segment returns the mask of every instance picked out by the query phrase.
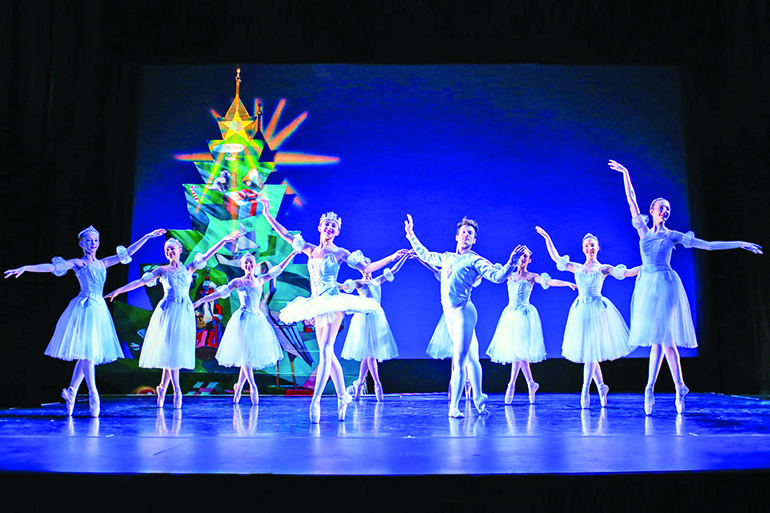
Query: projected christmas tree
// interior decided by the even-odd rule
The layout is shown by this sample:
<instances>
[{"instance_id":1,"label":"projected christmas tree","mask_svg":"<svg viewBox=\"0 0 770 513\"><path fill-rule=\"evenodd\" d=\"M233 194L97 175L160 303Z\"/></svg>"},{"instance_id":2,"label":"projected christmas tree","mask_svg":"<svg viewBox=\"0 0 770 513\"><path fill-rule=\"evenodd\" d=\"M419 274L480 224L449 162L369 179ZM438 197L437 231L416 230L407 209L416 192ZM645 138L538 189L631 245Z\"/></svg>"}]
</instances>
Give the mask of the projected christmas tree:
<instances>
[{"instance_id":1,"label":"projected christmas tree","mask_svg":"<svg viewBox=\"0 0 770 513\"><path fill-rule=\"evenodd\" d=\"M221 139L208 141L209 153L176 155L177 160L193 162L203 183L183 184L186 203L192 226L191 230L169 230L168 235L179 240L184 248L182 259L185 264L190 263L197 253L203 253L225 235L239 229L244 235L238 241L227 246L209 260L207 268L197 271L191 290L194 300L236 277L241 276L240 257L248 252L273 266L283 260L292 250L291 246L275 234L261 213L264 204L257 202L259 196L268 197L272 215L277 216L282 207L301 204L301 200L285 179L279 183L269 183L276 164L293 165L333 164L340 160L335 157L276 151L307 117L304 112L276 134L276 127L286 102L280 101L267 127L263 130L261 100L255 100L253 117L240 100L240 69L237 69L235 97L224 117L212 112L221 133ZM198 359L196 371L228 371L217 365L213 357L230 314L239 307L236 293L219 300L219 304L196 313L198 333L196 352ZM310 295L307 267L301 264L290 264L280 276L269 306L275 312L296 297ZM126 305L116 305L115 318L120 338L127 342L126 351L138 357L144 328L151 312ZM307 351L303 351L306 338L311 353L316 349L313 335L296 329L289 333L277 325L276 330L290 357L299 356L305 360L307 367L298 369L298 374L310 374L312 359ZM146 288L153 308L163 295L159 287ZM155 265L142 265L143 273Z\"/></svg>"}]
</instances>

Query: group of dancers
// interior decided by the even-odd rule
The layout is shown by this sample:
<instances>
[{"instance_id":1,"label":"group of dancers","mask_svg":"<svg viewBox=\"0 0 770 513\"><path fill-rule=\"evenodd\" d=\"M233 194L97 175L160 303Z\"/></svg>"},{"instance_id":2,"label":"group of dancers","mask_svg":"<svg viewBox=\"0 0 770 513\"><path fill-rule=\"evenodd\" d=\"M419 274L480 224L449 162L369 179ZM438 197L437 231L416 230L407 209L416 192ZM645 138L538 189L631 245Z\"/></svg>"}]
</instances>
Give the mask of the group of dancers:
<instances>
[{"instance_id":1,"label":"group of dancers","mask_svg":"<svg viewBox=\"0 0 770 513\"><path fill-rule=\"evenodd\" d=\"M443 314L427 352L437 358L452 357L448 417L463 418L459 403L463 390L471 395L478 414L487 414L487 395L482 392L482 374L475 331L477 313L470 294L481 279L508 284L509 304L503 311L487 353L494 362L513 365L504 403L512 403L515 383L520 370L527 381L529 402L533 404L539 385L533 378L530 366L546 357L539 312L528 301L534 285L568 287L579 291L567 318L562 349L564 358L584 365L580 407L589 408L591 381L595 383L602 407L606 406L609 388L604 382L599 362L625 357L634 347L651 347L648 378L644 396L644 410L649 416L655 408L654 386L665 356L676 388L675 409L682 414L688 389L683 379L678 347L698 347L687 297L677 273L669 266L674 245L711 250L741 248L761 255L762 247L749 242L708 242L665 227L672 210L669 201L659 197L650 203L651 227L639 208L627 168L610 159L609 166L622 174L633 225L639 234L642 265L632 268L601 264L598 259L599 239L588 232L581 243L586 260L581 264L559 254L546 230L536 226L558 270L575 273L575 283L554 279L547 274L528 271L532 253L526 246L516 246L505 265L493 264L473 251L480 226L465 217L457 226L455 252L429 252L415 235L413 218L408 214L404 229L412 250L402 249L375 262L333 244L342 227L342 219L331 211L320 217L318 245L292 234L272 217L268 198L260 197L264 216L275 232L292 246L293 251L279 264L259 274L255 256L246 253L240 261L244 274L192 304L189 292L194 270L204 268L208 259L227 243L237 240L242 234L233 231L187 265L181 264L182 244L170 237L164 247L168 263L102 297L107 267L131 261L131 256L151 238L165 235L165 229L154 230L126 248L119 246L116 255L97 260L99 233L92 225L77 234L84 257L67 260L57 257L49 264L30 265L5 271L6 278L28 272L49 272L61 277L72 268L82 288L61 316L45 354L76 363L69 387L62 391L68 415L72 415L78 389L85 378L91 415L98 418L100 407L94 366L121 358L123 354L104 298L114 299L118 294L161 281L165 294L151 315L138 366L163 369L157 391L157 405L162 408L169 385L173 387L175 409L183 406L178 371L195 368L195 306L237 292L241 304L229 321L216 356L221 365L241 367L234 389L237 404L247 381L252 404L258 404L258 390L252 372L273 365L283 357L281 346L260 307L263 284L279 275L298 253L307 254L312 296L293 299L279 314L282 322L308 321L314 325L319 351L317 375L309 410L310 423L320 422L321 396L330 378L336 390L338 419L344 421L347 407L362 393L368 373L372 375L376 400L384 398L377 363L398 356L398 351L380 302L382 283L390 280L409 258L417 258L440 279ZM601 295L603 280L610 275L616 278L637 277L631 305L631 330L613 304ZM342 369L334 351L335 340L345 313L353 314L341 357L362 361L358 378L347 388ZM337 278L341 262L361 272L362 278L339 283ZM371 274L385 268L377 278Z\"/></svg>"}]
</instances>

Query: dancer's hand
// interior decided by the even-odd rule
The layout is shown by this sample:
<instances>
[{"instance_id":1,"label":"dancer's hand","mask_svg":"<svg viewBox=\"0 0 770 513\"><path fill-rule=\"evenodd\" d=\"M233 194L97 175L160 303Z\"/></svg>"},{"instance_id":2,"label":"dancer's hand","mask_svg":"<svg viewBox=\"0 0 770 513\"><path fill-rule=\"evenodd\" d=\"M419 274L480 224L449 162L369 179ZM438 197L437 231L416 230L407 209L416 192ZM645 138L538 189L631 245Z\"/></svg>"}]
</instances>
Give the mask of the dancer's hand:
<instances>
[{"instance_id":1,"label":"dancer's hand","mask_svg":"<svg viewBox=\"0 0 770 513\"><path fill-rule=\"evenodd\" d=\"M577 285L574 283L569 282L567 286L574 291L578 289Z\"/></svg>"},{"instance_id":2,"label":"dancer's hand","mask_svg":"<svg viewBox=\"0 0 770 513\"><path fill-rule=\"evenodd\" d=\"M763 254L762 247L756 244L747 242L741 242L741 248L750 251L755 254ZM8 272L7 270L6 273Z\"/></svg>"},{"instance_id":3,"label":"dancer's hand","mask_svg":"<svg viewBox=\"0 0 770 513\"><path fill-rule=\"evenodd\" d=\"M114 300L119 294L117 290L115 290L104 296L105 299L109 299L110 302L113 302Z\"/></svg>"},{"instance_id":4,"label":"dancer's hand","mask_svg":"<svg viewBox=\"0 0 770 513\"><path fill-rule=\"evenodd\" d=\"M414 237L413 224L413 220L410 214L407 214L407 219L405 222L405 229L406 235L409 239L409 237Z\"/></svg>"},{"instance_id":5,"label":"dancer's hand","mask_svg":"<svg viewBox=\"0 0 770 513\"><path fill-rule=\"evenodd\" d=\"M233 242L237 240L245 234L239 230L235 230L226 236L221 240L224 242Z\"/></svg>"},{"instance_id":6,"label":"dancer's hand","mask_svg":"<svg viewBox=\"0 0 770 513\"><path fill-rule=\"evenodd\" d=\"M263 204L263 213L265 212L269 213L270 205L269 199L265 196L261 194L258 198L258 202Z\"/></svg>"},{"instance_id":7,"label":"dancer's hand","mask_svg":"<svg viewBox=\"0 0 770 513\"><path fill-rule=\"evenodd\" d=\"M4 271L5 276L4 276L7 280L10 276L14 276L17 278L26 271L26 266L21 267L16 269L12 269Z\"/></svg>"},{"instance_id":8,"label":"dancer's hand","mask_svg":"<svg viewBox=\"0 0 770 513\"><path fill-rule=\"evenodd\" d=\"M398 260L403 257L408 255L411 251L407 249L401 249L391 255L391 260L394 261Z\"/></svg>"},{"instance_id":9,"label":"dancer's hand","mask_svg":"<svg viewBox=\"0 0 770 513\"><path fill-rule=\"evenodd\" d=\"M610 168L624 174L628 174L628 170L621 164L613 160L609 160L608 164Z\"/></svg>"},{"instance_id":10,"label":"dancer's hand","mask_svg":"<svg viewBox=\"0 0 770 513\"><path fill-rule=\"evenodd\" d=\"M167 230L163 229L156 229L148 234L148 238L153 238L161 236L165 234Z\"/></svg>"},{"instance_id":11,"label":"dancer's hand","mask_svg":"<svg viewBox=\"0 0 770 513\"><path fill-rule=\"evenodd\" d=\"M517 245L511 254L509 260L508 265L516 265L521 256L525 253L526 246L522 245Z\"/></svg>"},{"instance_id":12,"label":"dancer's hand","mask_svg":"<svg viewBox=\"0 0 770 513\"><path fill-rule=\"evenodd\" d=\"M535 228L537 232L547 240L550 240L550 236L545 230L538 226L535 227Z\"/></svg>"}]
</instances>

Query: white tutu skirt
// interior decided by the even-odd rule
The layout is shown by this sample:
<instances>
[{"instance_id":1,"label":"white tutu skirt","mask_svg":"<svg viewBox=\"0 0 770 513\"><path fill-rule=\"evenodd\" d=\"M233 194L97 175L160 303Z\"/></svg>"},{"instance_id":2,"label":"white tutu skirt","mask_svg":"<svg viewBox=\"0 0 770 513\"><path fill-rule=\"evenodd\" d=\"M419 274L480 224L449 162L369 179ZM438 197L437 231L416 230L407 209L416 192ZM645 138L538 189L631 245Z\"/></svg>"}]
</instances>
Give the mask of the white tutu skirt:
<instances>
[{"instance_id":1,"label":"white tutu skirt","mask_svg":"<svg viewBox=\"0 0 770 513\"><path fill-rule=\"evenodd\" d=\"M283 358L283 351L273 329L264 314L258 310L254 312L249 310L239 309L232 316L227 326L216 354L216 358L220 365L227 367L238 366L248 366L258 370L274 365Z\"/></svg>"},{"instance_id":2,"label":"white tutu skirt","mask_svg":"<svg viewBox=\"0 0 770 513\"><path fill-rule=\"evenodd\" d=\"M445 316L442 314L437 326L435 329L425 353L435 359L444 359L453 357L453 342L446 326ZM471 350L475 347L478 352L478 340L474 329L471 344Z\"/></svg>"},{"instance_id":3,"label":"white tutu skirt","mask_svg":"<svg viewBox=\"0 0 770 513\"><path fill-rule=\"evenodd\" d=\"M679 276L673 271L645 272L644 266L637 277L631 305L631 325L629 343L630 347L647 346L658 344L669 347L674 345L687 348L697 348L697 341L688 299Z\"/></svg>"},{"instance_id":4,"label":"white tutu skirt","mask_svg":"<svg viewBox=\"0 0 770 513\"><path fill-rule=\"evenodd\" d=\"M194 369L196 365L195 348L195 337L196 333L195 318L191 300L186 297L180 302L163 299L158 305L152 315L145 337L139 361L139 366L144 368L179 369Z\"/></svg>"},{"instance_id":5,"label":"white tutu skirt","mask_svg":"<svg viewBox=\"0 0 770 513\"><path fill-rule=\"evenodd\" d=\"M112 362L119 358L123 358L121 346L118 340L114 324L104 299L100 296L77 296L71 301L57 322L54 334L45 351L46 355L67 361L78 360L90 360L96 365Z\"/></svg>"},{"instance_id":6,"label":"white tutu skirt","mask_svg":"<svg viewBox=\"0 0 770 513\"><path fill-rule=\"evenodd\" d=\"M601 297L587 302L580 298L575 300L570 310L566 325L562 348L562 355L568 360L578 363L598 362L617 359L626 355L631 351L628 341L629 330L620 313L608 299Z\"/></svg>"},{"instance_id":7,"label":"white tutu skirt","mask_svg":"<svg viewBox=\"0 0 770 513\"><path fill-rule=\"evenodd\" d=\"M360 361L366 358L376 358L379 362L398 357L398 350L384 312L381 308L377 311L367 314L356 314L352 317L343 349L341 354L341 358Z\"/></svg>"},{"instance_id":8,"label":"white tutu skirt","mask_svg":"<svg viewBox=\"0 0 770 513\"><path fill-rule=\"evenodd\" d=\"M381 310L380 305L374 299L346 294L326 294L313 297L298 297L284 307L279 314L280 320L285 323L293 323L299 321L313 319L319 316L326 321L330 318L328 314L333 314L337 312L350 313L367 313ZM320 325L316 321L316 326Z\"/></svg>"},{"instance_id":9,"label":"white tutu skirt","mask_svg":"<svg viewBox=\"0 0 770 513\"><path fill-rule=\"evenodd\" d=\"M546 356L541 320L537 309L531 305L521 305L516 307L510 306L506 307L502 314L487 352L493 362L500 363L510 363L521 360L533 363L545 360Z\"/></svg>"}]
</instances>

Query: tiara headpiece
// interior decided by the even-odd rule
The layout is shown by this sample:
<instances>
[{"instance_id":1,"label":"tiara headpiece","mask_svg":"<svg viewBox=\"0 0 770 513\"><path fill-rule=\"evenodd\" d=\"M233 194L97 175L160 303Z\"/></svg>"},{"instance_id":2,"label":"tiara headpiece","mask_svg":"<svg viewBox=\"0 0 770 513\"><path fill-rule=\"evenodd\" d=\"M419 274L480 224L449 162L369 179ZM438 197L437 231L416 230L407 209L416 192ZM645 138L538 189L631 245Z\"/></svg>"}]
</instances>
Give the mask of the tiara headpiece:
<instances>
[{"instance_id":1,"label":"tiara headpiece","mask_svg":"<svg viewBox=\"0 0 770 513\"><path fill-rule=\"evenodd\" d=\"M328 221L337 223L339 228L341 228L342 222L342 220L336 213L332 212L327 212L321 216L320 221L319 219L319 224L326 220Z\"/></svg>"},{"instance_id":2,"label":"tiara headpiece","mask_svg":"<svg viewBox=\"0 0 770 513\"><path fill-rule=\"evenodd\" d=\"M100 235L99 231L94 227L92 225L82 230L78 233L78 239L82 238L85 233L90 232L94 232L98 235Z\"/></svg>"}]
</instances>

